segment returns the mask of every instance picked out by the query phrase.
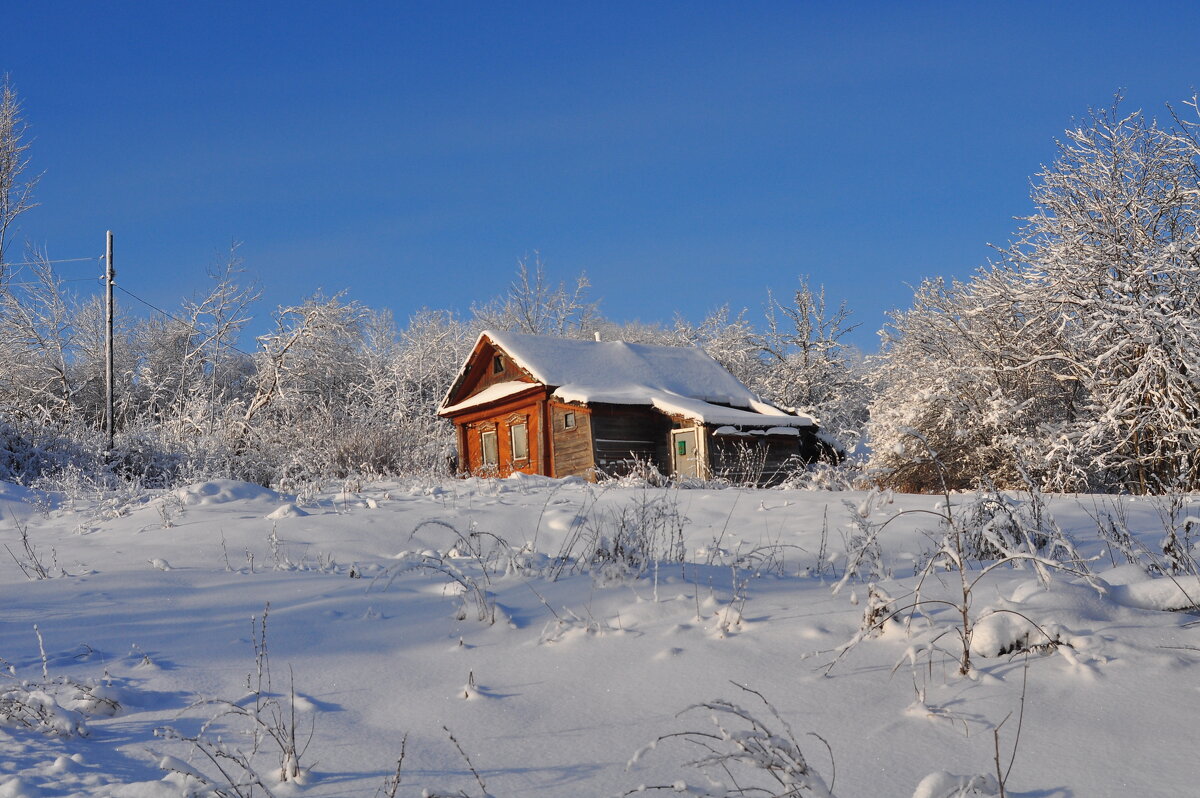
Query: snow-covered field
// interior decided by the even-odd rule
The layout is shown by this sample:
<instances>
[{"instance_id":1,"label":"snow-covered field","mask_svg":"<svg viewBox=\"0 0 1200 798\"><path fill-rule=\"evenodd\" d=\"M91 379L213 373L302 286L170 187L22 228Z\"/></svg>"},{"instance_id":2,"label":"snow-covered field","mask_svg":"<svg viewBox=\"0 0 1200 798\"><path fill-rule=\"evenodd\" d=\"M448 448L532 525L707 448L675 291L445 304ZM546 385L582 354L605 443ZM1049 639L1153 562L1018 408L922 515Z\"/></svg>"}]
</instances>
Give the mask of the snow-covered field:
<instances>
[{"instance_id":1,"label":"snow-covered field","mask_svg":"<svg viewBox=\"0 0 1200 798\"><path fill-rule=\"evenodd\" d=\"M523 477L497 481L397 482L343 486L298 498L237 482L214 482L142 498L124 510L0 485L0 657L11 670L0 682L0 798L81 795L135 798L197 794L311 796L620 796L645 785L647 794L722 795L757 785L774 790L745 795L820 794L820 780L839 796L947 797L962 776L987 775L974 794L995 795L997 745L1012 796L1180 796L1197 794L1196 718L1200 716L1200 620L1177 609L1200 595L1195 577L1150 577L1107 548L1093 517L1106 506L1155 554L1164 535L1163 500L1057 496L1047 506L1097 577L1055 571L1045 588L1033 568L970 569L971 672L959 676L962 589L959 572L937 568L924 580L918 608L881 620L913 603L914 576L939 544L939 497L853 493L616 487ZM299 776L281 783L279 735L295 725ZM721 700L740 706L773 733L757 737ZM688 764L736 751L740 741L749 751L708 769ZM860 577L840 581L861 548ZM245 786L241 757L264 784ZM849 544L877 533L879 548ZM1174 520L1186 527L1186 502Z\"/></svg>"}]
</instances>

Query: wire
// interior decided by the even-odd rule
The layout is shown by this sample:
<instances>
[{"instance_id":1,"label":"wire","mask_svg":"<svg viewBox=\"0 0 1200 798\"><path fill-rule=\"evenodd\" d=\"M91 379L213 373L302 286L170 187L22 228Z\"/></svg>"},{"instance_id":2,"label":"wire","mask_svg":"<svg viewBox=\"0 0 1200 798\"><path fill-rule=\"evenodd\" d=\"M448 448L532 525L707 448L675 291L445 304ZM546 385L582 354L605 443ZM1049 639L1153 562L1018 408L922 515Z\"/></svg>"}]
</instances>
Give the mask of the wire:
<instances>
[{"instance_id":1,"label":"wire","mask_svg":"<svg viewBox=\"0 0 1200 798\"><path fill-rule=\"evenodd\" d=\"M102 260L107 256L102 255L97 257L80 258L44 260L17 262L6 262L0 263L0 268L18 266L26 266L48 264L67 263Z\"/></svg>"},{"instance_id":2,"label":"wire","mask_svg":"<svg viewBox=\"0 0 1200 798\"><path fill-rule=\"evenodd\" d=\"M92 277L57 280L56 283L96 282L105 280L102 274L100 277ZM26 282L9 282L3 283L4 288L13 287L19 287L45 285L45 283L38 281L28 281Z\"/></svg>"},{"instance_id":3,"label":"wire","mask_svg":"<svg viewBox=\"0 0 1200 798\"><path fill-rule=\"evenodd\" d=\"M187 327L193 331L203 335L203 331L186 321L173 315L127 290L114 282L113 287L138 302L170 319ZM30 261L20 262L8 262L0 263L0 268L30 266L103 260L107 255L101 255L96 257ZM97 277L75 278L56 281L60 283L92 282L97 281L104 282L107 276L101 275ZM3 287L21 287L43 285L42 281L4 282ZM248 357L254 356L237 346L227 345L227 347Z\"/></svg>"},{"instance_id":4,"label":"wire","mask_svg":"<svg viewBox=\"0 0 1200 798\"><path fill-rule=\"evenodd\" d=\"M25 270L21 267L36 266L42 266L55 264L103 261L106 255L95 257L33 260L35 261L7 262L0 263L0 275L4 275L4 270L13 268L12 272L7 275L8 281L0 280L0 284L4 287L22 287L42 284L42 281L31 281L11 282L12 278ZM98 278L84 278L60 279L55 282L64 283L90 281ZM104 276L100 275L98 279L103 280Z\"/></svg>"},{"instance_id":5,"label":"wire","mask_svg":"<svg viewBox=\"0 0 1200 798\"><path fill-rule=\"evenodd\" d=\"M135 300L168 318L181 324L199 334L204 334L204 332L188 322L171 314L136 295L114 282L113 287ZM249 357L254 355L228 343L226 346L231 349Z\"/></svg>"}]
</instances>

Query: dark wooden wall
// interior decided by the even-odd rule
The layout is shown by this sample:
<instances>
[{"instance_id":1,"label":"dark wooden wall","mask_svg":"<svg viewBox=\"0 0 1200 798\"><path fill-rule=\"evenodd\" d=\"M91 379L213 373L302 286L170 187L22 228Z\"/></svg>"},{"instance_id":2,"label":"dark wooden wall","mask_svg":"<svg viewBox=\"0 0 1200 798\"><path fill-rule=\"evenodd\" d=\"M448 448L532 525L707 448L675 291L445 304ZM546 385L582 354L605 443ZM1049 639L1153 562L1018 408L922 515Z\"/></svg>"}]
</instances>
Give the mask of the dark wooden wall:
<instances>
[{"instance_id":1,"label":"dark wooden wall","mask_svg":"<svg viewBox=\"0 0 1200 798\"><path fill-rule=\"evenodd\" d=\"M800 438L795 436L713 436L710 431L708 441L712 473L713 477L740 484L772 485L783 481L794 469L803 465L800 456Z\"/></svg>"},{"instance_id":2,"label":"dark wooden wall","mask_svg":"<svg viewBox=\"0 0 1200 798\"><path fill-rule=\"evenodd\" d=\"M592 406L592 427L596 465L606 475L625 475L639 462L652 464L663 474L669 473L669 463L666 457L669 445L670 420L648 407L597 404Z\"/></svg>"}]
</instances>

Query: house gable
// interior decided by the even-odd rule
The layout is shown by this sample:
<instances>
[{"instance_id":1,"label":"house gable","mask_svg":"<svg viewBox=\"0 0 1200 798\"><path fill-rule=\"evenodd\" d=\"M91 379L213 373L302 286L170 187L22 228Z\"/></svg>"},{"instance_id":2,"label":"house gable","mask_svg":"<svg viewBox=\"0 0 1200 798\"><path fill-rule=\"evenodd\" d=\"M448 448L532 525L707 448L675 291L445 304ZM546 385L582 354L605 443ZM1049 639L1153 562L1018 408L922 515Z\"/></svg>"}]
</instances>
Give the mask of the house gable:
<instances>
[{"instance_id":1,"label":"house gable","mask_svg":"<svg viewBox=\"0 0 1200 798\"><path fill-rule=\"evenodd\" d=\"M454 406L499 384L524 382L532 386L537 384L537 380L514 360L511 355L496 345L487 335L483 334L479 338L442 403L443 411Z\"/></svg>"}]
</instances>

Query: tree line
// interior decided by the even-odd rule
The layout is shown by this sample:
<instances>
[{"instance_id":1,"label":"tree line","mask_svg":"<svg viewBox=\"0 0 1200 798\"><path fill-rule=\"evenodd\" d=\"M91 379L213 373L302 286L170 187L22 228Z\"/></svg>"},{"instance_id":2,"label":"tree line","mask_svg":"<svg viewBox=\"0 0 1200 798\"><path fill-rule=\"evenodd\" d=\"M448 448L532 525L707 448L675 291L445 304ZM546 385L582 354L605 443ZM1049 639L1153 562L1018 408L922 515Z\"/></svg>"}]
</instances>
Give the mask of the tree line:
<instances>
[{"instance_id":1,"label":"tree line","mask_svg":"<svg viewBox=\"0 0 1200 798\"><path fill-rule=\"evenodd\" d=\"M1056 159L1033 180L1033 209L1007 245L966 281L927 280L917 287L911 307L891 313L879 352L866 358L845 340L855 326L846 303L833 303L804 277L783 299L768 293L761 315L720 307L698 323L679 317L666 324L617 323L604 317L583 274L571 282L554 282L537 256L520 261L506 295L474 303L467 314L425 309L403 323L341 295L319 295L273 313L270 331L241 348L260 291L246 278L235 246L206 291L165 314L123 319L116 332L117 450L104 448L103 309L98 298L79 299L66 290L44 253L28 252L28 275L18 282L0 265L0 479L28 482L69 472L162 485L223 475L287 488L329 477L446 473L455 447L451 429L435 410L479 332L488 328L549 335L701 347L764 399L816 415L826 436L851 455L843 467L855 479L905 490L1036 485L1049 491L1152 491L1196 488L1200 425L1200 120L1195 97L1162 123L1122 108L1118 97L1110 108L1092 111L1060 140ZM0 100L0 264L6 262L14 220L34 205L24 123L16 94L5 79Z\"/></svg>"}]
</instances>

